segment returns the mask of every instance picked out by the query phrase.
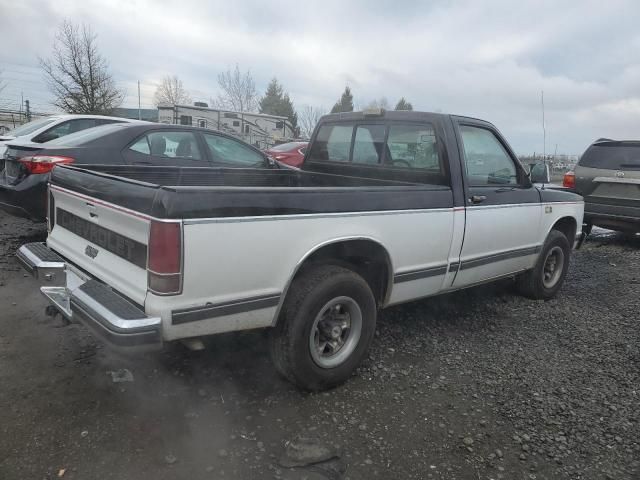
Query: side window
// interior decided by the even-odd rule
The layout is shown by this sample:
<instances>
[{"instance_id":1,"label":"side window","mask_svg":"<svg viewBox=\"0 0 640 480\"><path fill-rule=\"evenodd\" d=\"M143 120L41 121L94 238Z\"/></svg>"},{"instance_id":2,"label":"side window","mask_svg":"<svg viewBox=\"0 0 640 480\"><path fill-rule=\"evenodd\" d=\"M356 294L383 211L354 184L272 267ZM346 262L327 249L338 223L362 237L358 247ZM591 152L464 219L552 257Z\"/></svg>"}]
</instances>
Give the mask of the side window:
<instances>
[{"instance_id":1,"label":"side window","mask_svg":"<svg viewBox=\"0 0 640 480\"><path fill-rule=\"evenodd\" d=\"M69 123L69 128L67 134L73 133L87 129L96 126L96 119L78 119L76 120L71 120Z\"/></svg>"},{"instance_id":2,"label":"side window","mask_svg":"<svg viewBox=\"0 0 640 480\"><path fill-rule=\"evenodd\" d=\"M238 141L222 136L210 134L203 134L207 146L210 152L213 162L240 165L248 167L255 166L260 166L264 164L264 157L259 153Z\"/></svg>"},{"instance_id":3,"label":"side window","mask_svg":"<svg viewBox=\"0 0 640 480\"><path fill-rule=\"evenodd\" d=\"M150 148L148 140L148 137L145 135L139 139L132 145L128 149L138 153L140 153L150 155Z\"/></svg>"},{"instance_id":4,"label":"side window","mask_svg":"<svg viewBox=\"0 0 640 480\"><path fill-rule=\"evenodd\" d=\"M310 161L348 162L353 129L353 125L328 125L321 126L315 139L316 140L311 144Z\"/></svg>"},{"instance_id":5,"label":"side window","mask_svg":"<svg viewBox=\"0 0 640 480\"><path fill-rule=\"evenodd\" d=\"M399 125L393 124L390 128L387 144L387 155L386 162L390 164L394 167L433 170L436 174L443 171L438 152L435 131L431 125Z\"/></svg>"},{"instance_id":6,"label":"side window","mask_svg":"<svg viewBox=\"0 0 640 480\"><path fill-rule=\"evenodd\" d=\"M352 161L353 163L370 164L376 165L380 163L384 145L385 135L385 125L359 125L356 129Z\"/></svg>"},{"instance_id":7,"label":"side window","mask_svg":"<svg viewBox=\"0 0 640 480\"><path fill-rule=\"evenodd\" d=\"M76 119L63 122L43 132L33 139L34 142L39 143L43 143L89 128L96 126L96 122L95 119Z\"/></svg>"},{"instance_id":8,"label":"side window","mask_svg":"<svg viewBox=\"0 0 640 480\"><path fill-rule=\"evenodd\" d=\"M129 149L138 153L147 154L159 157L174 158L185 158L199 160L202 158L195 135L191 132L163 131L152 132L138 139Z\"/></svg>"},{"instance_id":9,"label":"side window","mask_svg":"<svg viewBox=\"0 0 640 480\"><path fill-rule=\"evenodd\" d=\"M464 155L467 178L470 184L475 186L505 184L518 184L517 170L514 162L493 132L484 128L462 125L460 129L464 150Z\"/></svg>"}]
</instances>

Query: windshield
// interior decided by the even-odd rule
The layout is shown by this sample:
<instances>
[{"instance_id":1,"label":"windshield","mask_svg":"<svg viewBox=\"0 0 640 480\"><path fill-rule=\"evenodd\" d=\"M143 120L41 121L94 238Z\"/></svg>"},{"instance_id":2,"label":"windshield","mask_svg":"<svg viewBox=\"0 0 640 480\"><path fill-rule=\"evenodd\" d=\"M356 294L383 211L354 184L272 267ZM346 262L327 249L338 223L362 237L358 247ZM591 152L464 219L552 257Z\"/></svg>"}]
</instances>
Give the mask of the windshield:
<instances>
[{"instance_id":1,"label":"windshield","mask_svg":"<svg viewBox=\"0 0 640 480\"><path fill-rule=\"evenodd\" d=\"M640 142L605 142L591 145L583 155L579 162L580 166L593 168L619 170L632 169L640 169Z\"/></svg>"},{"instance_id":2,"label":"windshield","mask_svg":"<svg viewBox=\"0 0 640 480\"><path fill-rule=\"evenodd\" d=\"M11 131L6 134L8 136L12 136L17 137L27 135L34 132L39 129L49 124L50 124L57 120L54 118L46 118L33 121L20 126Z\"/></svg>"},{"instance_id":3,"label":"windshield","mask_svg":"<svg viewBox=\"0 0 640 480\"><path fill-rule=\"evenodd\" d=\"M290 143L286 143L278 145L277 145L269 149L272 152L284 152L292 150L299 146L304 145L304 143L298 142L288 142Z\"/></svg>"},{"instance_id":4,"label":"windshield","mask_svg":"<svg viewBox=\"0 0 640 480\"><path fill-rule=\"evenodd\" d=\"M46 145L73 147L83 145L98 138L102 137L122 128L123 124L110 124L108 125L94 127L74 133L46 142Z\"/></svg>"}]
</instances>

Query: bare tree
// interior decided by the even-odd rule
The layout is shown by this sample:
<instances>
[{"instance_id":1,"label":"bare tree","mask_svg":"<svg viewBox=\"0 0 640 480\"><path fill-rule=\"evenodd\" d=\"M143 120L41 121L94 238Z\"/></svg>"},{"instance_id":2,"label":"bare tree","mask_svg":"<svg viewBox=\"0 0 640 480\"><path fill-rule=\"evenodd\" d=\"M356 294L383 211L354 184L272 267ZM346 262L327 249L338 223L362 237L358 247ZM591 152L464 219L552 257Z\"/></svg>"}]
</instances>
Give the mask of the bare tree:
<instances>
[{"instance_id":1,"label":"bare tree","mask_svg":"<svg viewBox=\"0 0 640 480\"><path fill-rule=\"evenodd\" d=\"M86 24L80 27L66 20L60 28L54 41L52 58L46 59L39 58L49 88L54 97L53 105L69 113L102 114L107 114L122 103L124 95L116 86L113 78L109 72L106 59L97 50L96 36Z\"/></svg>"},{"instance_id":2,"label":"bare tree","mask_svg":"<svg viewBox=\"0 0 640 480\"><path fill-rule=\"evenodd\" d=\"M182 105L191 103L191 99L185 89L184 89L182 81L175 75L171 76L167 74L162 80L155 93L155 101L157 106L162 105L168 105L172 106L182 104Z\"/></svg>"},{"instance_id":3,"label":"bare tree","mask_svg":"<svg viewBox=\"0 0 640 480\"><path fill-rule=\"evenodd\" d=\"M315 107L308 105L304 105L302 110L298 112L298 122L301 129L302 136L306 138L310 138L319 120L326 112L325 108L319 107Z\"/></svg>"},{"instance_id":4,"label":"bare tree","mask_svg":"<svg viewBox=\"0 0 640 480\"><path fill-rule=\"evenodd\" d=\"M219 86L222 91L218 96L216 103L219 108L242 112L252 112L257 110L258 104L258 97L254 81L249 70L242 74L237 63L235 69L220 73L218 76L218 82Z\"/></svg>"}]
</instances>

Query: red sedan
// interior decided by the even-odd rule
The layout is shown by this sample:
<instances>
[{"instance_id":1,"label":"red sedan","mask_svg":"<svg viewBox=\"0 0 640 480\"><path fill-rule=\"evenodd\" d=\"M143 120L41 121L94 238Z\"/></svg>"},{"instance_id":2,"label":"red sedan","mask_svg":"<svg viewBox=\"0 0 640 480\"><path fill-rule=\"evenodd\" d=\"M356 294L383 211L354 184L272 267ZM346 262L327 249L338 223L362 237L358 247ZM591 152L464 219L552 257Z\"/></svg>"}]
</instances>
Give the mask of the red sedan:
<instances>
[{"instance_id":1,"label":"red sedan","mask_svg":"<svg viewBox=\"0 0 640 480\"><path fill-rule=\"evenodd\" d=\"M290 142L275 146L265 151L268 155L281 162L294 167L301 167L303 162L308 142Z\"/></svg>"}]
</instances>

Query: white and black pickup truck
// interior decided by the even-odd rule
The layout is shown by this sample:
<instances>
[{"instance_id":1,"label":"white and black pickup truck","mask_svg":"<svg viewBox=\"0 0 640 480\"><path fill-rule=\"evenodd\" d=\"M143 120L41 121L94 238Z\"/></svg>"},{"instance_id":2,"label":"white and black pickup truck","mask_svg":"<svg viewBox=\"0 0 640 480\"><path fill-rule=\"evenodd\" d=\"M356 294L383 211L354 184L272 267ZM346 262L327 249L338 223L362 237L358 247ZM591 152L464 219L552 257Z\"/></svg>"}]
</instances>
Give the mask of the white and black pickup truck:
<instances>
[{"instance_id":1,"label":"white and black pickup truck","mask_svg":"<svg viewBox=\"0 0 640 480\"><path fill-rule=\"evenodd\" d=\"M178 340L197 347L202 336L246 329L268 328L272 357L278 371L298 386L315 391L345 382L364 357L374 335L378 309L507 277L515 277L520 291L529 298L549 299L559 291L567 272L571 250L580 238L583 219L583 197L565 191L537 186L494 125L482 120L442 114L382 111L325 115L316 127L301 170L215 169L160 167L107 167L97 170L67 166L54 168L49 185L49 234L46 243L23 245L17 255L24 267L45 284L41 289L54 310L70 320L83 322L106 341L122 348L151 347Z\"/></svg>"}]
</instances>

